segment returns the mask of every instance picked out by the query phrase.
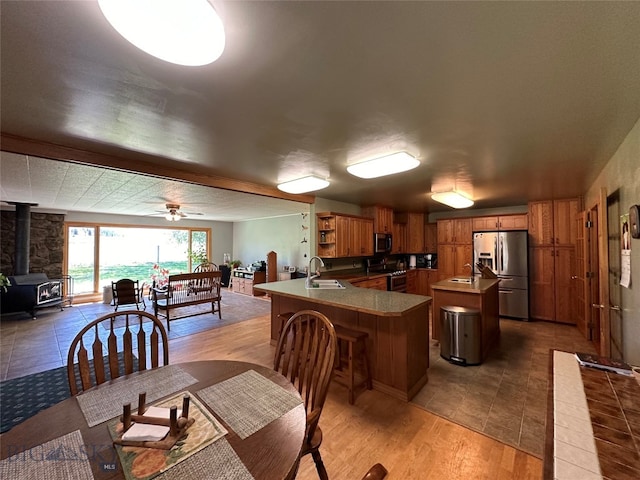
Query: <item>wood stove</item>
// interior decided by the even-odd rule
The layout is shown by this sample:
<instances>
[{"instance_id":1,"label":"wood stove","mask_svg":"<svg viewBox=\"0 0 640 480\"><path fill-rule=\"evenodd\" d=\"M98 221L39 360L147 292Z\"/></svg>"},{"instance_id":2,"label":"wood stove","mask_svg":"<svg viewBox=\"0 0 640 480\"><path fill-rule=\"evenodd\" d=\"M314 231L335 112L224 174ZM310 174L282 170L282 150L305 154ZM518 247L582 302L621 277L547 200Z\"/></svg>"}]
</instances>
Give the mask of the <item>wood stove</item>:
<instances>
[{"instance_id":1,"label":"wood stove","mask_svg":"<svg viewBox=\"0 0 640 480\"><path fill-rule=\"evenodd\" d=\"M60 306L62 310L63 296L63 279L49 279L45 273L33 273L23 275L16 275L8 277L11 284L6 292L2 291L0 306L2 313L26 312L31 314L33 318L37 318L35 314L37 309L55 306Z\"/></svg>"}]
</instances>

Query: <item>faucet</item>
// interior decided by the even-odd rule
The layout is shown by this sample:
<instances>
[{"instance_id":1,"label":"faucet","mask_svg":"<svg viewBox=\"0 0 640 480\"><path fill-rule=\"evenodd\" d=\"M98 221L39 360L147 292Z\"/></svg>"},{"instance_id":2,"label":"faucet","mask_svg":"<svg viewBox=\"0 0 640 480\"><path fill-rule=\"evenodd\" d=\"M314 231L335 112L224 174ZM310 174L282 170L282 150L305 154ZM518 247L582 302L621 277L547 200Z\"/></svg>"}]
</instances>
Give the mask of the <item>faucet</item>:
<instances>
[{"instance_id":1,"label":"faucet","mask_svg":"<svg viewBox=\"0 0 640 480\"><path fill-rule=\"evenodd\" d=\"M325 266L323 260L318 256L312 256L309 261L308 272L306 281L306 285L307 287L311 287L313 282L313 279L321 277L320 276L320 272L321 271L317 270L314 275L311 275L311 266L314 259L315 259L319 260L321 268Z\"/></svg>"},{"instance_id":2,"label":"faucet","mask_svg":"<svg viewBox=\"0 0 640 480\"><path fill-rule=\"evenodd\" d=\"M474 281L473 266L469 263L467 263L463 265L463 268L469 267L470 271L470 276L469 278L472 283Z\"/></svg>"}]
</instances>

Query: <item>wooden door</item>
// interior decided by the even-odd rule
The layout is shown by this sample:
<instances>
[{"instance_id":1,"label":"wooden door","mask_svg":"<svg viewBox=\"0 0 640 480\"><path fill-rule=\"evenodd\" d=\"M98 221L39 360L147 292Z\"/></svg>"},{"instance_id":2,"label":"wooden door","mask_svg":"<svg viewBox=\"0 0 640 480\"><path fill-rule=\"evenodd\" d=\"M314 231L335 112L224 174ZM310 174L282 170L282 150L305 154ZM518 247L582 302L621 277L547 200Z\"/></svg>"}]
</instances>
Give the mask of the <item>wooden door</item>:
<instances>
[{"instance_id":1,"label":"wooden door","mask_svg":"<svg viewBox=\"0 0 640 480\"><path fill-rule=\"evenodd\" d=\"M450 244L454 243L454 237L453 220L437 220L437 232L438 244Z\"/></svg>"},{"instance_id":2,"label":"wooden door","mask_svg":"<svg viewBox=\"0 0 640 480\"><path fill-rule=\"evenodd\" d=\"M528 218L527 214L520 214L518 215L514 215L500 216L498 219L498 229L502 231L509 230L527 230L528 226Z\"/></svg>"},{"instance_id":3,"label":"wooden door","mask_svg":"<svg viewBox=\"0 0 640 480\"><path fill-rule=\"evenodd\" d=\"M458 244L465 244L472 245L473 241L472 230L472 221L471 217L466 219L459 219L455 220L454 225L455 230L454 235L454 242Z\"/></svg>"},{"instance_id":4,"label":"wooden door","mask_svg":"<svg viewBox=\"0 0 640 480\"><path fill-rule=\"evenodd\" d=\"M465 276L467 277L471 275L472 271L473 252L472 245L466 245L456 244L454 248L455 248L455 253L454 276Z\"/></svg>"},{"instance_id":5,"label":"wooden door","mask_svg":"<svg viewBox=\"0 0 640 480\"><path fill-rule=\"evenodd\" d=\"M575 300L576 280L575 269L575 247L556 247L554 253L554 271L555 293L555 321L563 323L576 324L575 309Z\"/></svg>"},{"instance_id":6,"label":"wooden door","mask_svg":"<svg viewBox=\"0 0 640 480\"><path fill-rule=\"evenodd\" d=\"M341 216L335 216L336 228L336 257L345 257L349 256L350 240L350 227L351 223L349 217Z\"/></svg>"},{"instance_id":7,"label":"wooden door","mask_svg":"<svg viewBox=\"0 0 640 480\"><path fill-rule=\"evenodd\" d=\"M576 298L575 305L576 325L583 336L588 340L589 336L587 321L590 306L587 302L588 295L587 286L587 278L586 274L588 270L587 259L587 243L586 239L587 221L587 213L583 211L578 214L576 219L577 225L576 230L577 234L576 253L576 281L575 292Z\"/></svg>"},{"instance_id":8,"label":"wooden door","mask_svg":"<svg viewBox=\"0 0 640 480\"><path fill-rule=\"evenodd\" d=\"M578 213L578 199L565 199L554 201L554 211L553 215L554 229L554 244L559 245L575 245L577 236L577 227L575 220Z\"/></svg>"},{"instance_id":9,"label":"wooden door","mask_svg":"<svg viewBox=\"0 0 640 480\"><path fill-rule=\"evenodd\" d=\"M543 320L554 320L555 316L554 266L555 256L554 247L547 247L534 247L530 248L530 271L529 275L530 291L530 312L532 318Z\"/></svg>"},{"instance_id":10,"label":"wooden door","mask_svg":"<svg viewBox=\"0 0 640 480\"><path fill-rule=\"evenodd\" d=\"M553 201L529 202L528 223L528 229L531 246L546 245L552 245L554 238L553 230L554 226L553 217Z\"/></svg>"}]
</instances>

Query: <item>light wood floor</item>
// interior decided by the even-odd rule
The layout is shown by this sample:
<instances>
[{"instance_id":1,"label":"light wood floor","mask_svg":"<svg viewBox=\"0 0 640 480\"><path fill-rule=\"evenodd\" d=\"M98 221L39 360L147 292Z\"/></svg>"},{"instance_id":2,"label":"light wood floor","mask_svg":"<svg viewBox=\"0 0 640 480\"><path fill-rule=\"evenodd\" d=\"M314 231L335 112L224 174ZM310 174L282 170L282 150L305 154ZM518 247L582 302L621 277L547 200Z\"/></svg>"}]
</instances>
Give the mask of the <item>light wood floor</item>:
<instances>
[{"instance_id":1,"label":"light wood floor","mask_svg":"<svg viewBox=\"0 0 640 480\"><path fill-rule=\"evenodd\" d=\"M355 405L348 405L346 389L334 384L331 388L320 421L324 436L321 452L331 480L360 480L372 464L380 462L389 470L388 480L423 479L441 480L502 479L542 479L542 460L406 403L374 391L366 391L358 396ZM272 367L274 349L269 343L269 316L264 316L237 324L175 339L170 342L170 363L207 359L226 359L248 361ZM302 459L298 479L318 479L312 459L308 456Z\"/></svg>"}]
</instances>

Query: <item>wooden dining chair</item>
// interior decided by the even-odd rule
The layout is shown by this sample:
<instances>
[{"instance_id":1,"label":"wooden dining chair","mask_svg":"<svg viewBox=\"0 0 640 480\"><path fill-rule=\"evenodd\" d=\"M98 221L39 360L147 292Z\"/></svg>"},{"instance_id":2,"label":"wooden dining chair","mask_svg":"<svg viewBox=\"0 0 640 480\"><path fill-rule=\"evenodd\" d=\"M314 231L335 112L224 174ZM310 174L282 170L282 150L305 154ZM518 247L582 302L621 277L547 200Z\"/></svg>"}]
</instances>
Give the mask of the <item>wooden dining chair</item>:
<instances>
[{"instance_id":1,"label":"wooden dining chair","mask_svg":"<svg viewBox=\"0 0 640 480\"><path fill-rule=\"evenodd\" d=\"M219 269L218 265L212 262L205 262L196 266L193 271L194 273L198 272L211 271L218 271Z\"/></svg>"},{"instance_id":2,"label":"wooden dining chair","mask_svg":"<svg viewBox=\"0 0 640 480\"><path fill-rule=\"evenodd\" d=\"M115 282L112 282L112 289L115 311L117 311L119 306L136 304L136 309L139 309L139 303L143 303L145 307L144 300L141 295L141 291L138 280L125 279L121 279Z\"/></svg>"},{"instance_id":3,"label":"wooden dining chair","mask_svg":"<svg viewBox=\"0 0 640 480\"><path fill-rule=\"evenodd\" d=\"M380 463L377 463L371 467L362 479L363 480L381 480L385 478L388 472L386 468Z\"/></svg>"},{"instance_id":4,"label":"wooden dining chair","mask_svg":"<svg viewBox=\"0 0 640 480\"><path fill-rule=\"evenodd\" d=\"M296 313L285 323L277 344L274 362L274 369L290 380L302 397L306 408L307 424L301 456L311 453L321 480L329 480L319 450L322 440L322 432L318 424L332 375L337 343L334 326L326 316L319 312L311 310L304 310Z\"/></svg>"},{"instance_id":5,"label":"wooden dining chair","mask_svg":"<svg viewBox=\"0 0 640 480\"><path fill-rule=\"evenodd\" d=\"M87 389L123 375L158 367L169 364L168 339L166 330L156 316L143 311L127 310L119 312L111 312L92 321L77 334L70 345L67 358L67 372L71 395L76 395Z\"/></svg>"}]
</instances>

